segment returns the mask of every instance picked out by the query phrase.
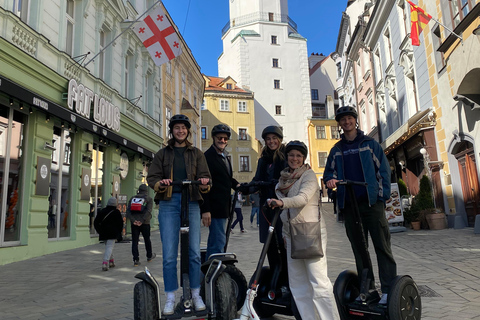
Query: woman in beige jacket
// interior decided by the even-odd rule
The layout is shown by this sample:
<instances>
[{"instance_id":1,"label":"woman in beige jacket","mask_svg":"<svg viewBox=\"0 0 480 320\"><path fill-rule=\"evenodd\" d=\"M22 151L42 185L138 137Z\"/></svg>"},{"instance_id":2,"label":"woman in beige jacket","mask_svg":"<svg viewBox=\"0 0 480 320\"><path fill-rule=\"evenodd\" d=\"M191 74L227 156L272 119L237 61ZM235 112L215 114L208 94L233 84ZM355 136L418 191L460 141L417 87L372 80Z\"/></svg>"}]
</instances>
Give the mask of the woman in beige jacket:
<instances>
[{"instance_id":1,"label":"woman in beige jacket","mask_svg":"<svg viewBox=\"0 0 480 320\"><path fill-rule=\"evenodd\" d=\"M314 222L321 218L320 203L320 191L315 173L305 161L309 150L302 141L290 141L286 147L286 151L288 167L283 170L276 188L276 194L279 200L269 200L269 206L278 206L283 210L280 217L283 223L283 235L287 252L287 260L290 288L301 316L303 320L335 320L340 319L333 294L333 288L327 273L327 263L326 252L327 236L325 222L321 220L322 245L324 254L323 258L303 259L291 259L291 238L289 229L288 216L293 220L300 222Z\"/></svg>"}]
</instances>

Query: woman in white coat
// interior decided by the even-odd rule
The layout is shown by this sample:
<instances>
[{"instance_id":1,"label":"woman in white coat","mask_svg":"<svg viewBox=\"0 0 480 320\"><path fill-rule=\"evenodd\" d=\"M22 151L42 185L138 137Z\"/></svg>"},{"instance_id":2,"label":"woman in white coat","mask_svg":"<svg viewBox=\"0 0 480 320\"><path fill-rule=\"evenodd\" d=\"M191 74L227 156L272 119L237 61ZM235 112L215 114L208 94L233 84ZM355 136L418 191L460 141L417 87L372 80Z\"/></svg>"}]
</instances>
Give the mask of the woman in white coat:
<instances>
[{"instance_id":1,"label":"woman in white coat","mask_svg":"<svg viewBox=\"0 0 480 320\"><path fill-rule=\"evenodd\" d=\"M309 150L302 141L290 141L286 147L286 151L288 167L283 170L276 188L276 194L279 200L269 200L269 206L278 206L283 210L280 217L283 223L283 235L287 252L287 260L290 288L301 316L302 320L338 320L339 316L334 297L332 284L327 274L327 261L326 252L327 236L325 222L321 220L322 245L324 254L323 258L303 259L291 259L291 238L289 228L288 218L301 222L309 222L318 221L320 214L320 190L315 173L305 161Z\"/></svg>"}]
</instances>

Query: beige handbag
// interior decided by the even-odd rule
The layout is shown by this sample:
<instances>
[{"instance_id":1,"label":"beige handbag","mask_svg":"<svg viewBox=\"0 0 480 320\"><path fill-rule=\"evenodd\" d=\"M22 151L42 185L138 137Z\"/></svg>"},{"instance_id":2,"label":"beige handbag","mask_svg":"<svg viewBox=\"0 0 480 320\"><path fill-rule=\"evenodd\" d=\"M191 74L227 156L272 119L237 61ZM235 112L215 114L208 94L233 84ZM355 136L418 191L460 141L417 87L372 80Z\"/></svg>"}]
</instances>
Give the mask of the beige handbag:
<instances>
[{"instance_id":1,"label":"beige handbag","mask_svg":"<svg viewBox=\"0 0 480 320\"><path fill-rule=\"evenodd\" d=\"M324 256L321 239L321 217L319 211L319 221L315 222L308 222L292 223L290 219L289 209L287 213L289 221L291 240L291 259L305 259L320 258Z\"/></svg>"}]
</instances>

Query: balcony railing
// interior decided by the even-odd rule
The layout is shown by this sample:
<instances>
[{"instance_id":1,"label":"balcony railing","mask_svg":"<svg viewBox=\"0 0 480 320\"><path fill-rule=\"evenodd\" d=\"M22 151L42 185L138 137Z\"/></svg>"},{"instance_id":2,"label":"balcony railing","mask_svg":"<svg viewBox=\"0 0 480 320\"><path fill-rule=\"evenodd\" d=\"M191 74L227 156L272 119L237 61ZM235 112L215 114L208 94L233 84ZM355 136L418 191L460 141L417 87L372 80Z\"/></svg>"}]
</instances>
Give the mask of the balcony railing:
<instances>
[{"instance_id":1,"label":"balcony railing","mask_svg":"<svg viewBox=\"0 0 480 320\"><path fill-rule=\"evenodd\" d=\"M245 25L250 23L259 22L274 22L287 23L297 33L297 25L288 15L284 14L273 14L269 12L256 12L250 14L244 15L231 20L227 22L225 26L222 29L222 36L232 27Z\"/></svg>"}]
</instances>

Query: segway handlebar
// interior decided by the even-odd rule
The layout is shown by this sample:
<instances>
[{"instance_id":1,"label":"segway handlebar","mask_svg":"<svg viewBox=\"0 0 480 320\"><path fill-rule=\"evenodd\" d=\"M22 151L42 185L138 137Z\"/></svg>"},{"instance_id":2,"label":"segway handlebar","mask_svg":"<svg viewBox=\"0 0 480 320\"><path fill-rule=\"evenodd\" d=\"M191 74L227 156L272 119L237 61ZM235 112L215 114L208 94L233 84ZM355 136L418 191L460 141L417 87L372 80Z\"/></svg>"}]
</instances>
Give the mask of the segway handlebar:
<instances>
[{"instance_id":1,"label":"segway handlebar","mask_svg":"<svg viewBox=\"0 0 480 320\"><path fill-rule=\"evenodd\" d=\"M367 186L368 184L369 183L359 181L347 180L341 180L343 181L338 181L336 184L337 186L342 185L352 185Z\"/></svg>"},{"instance_id":2,"label":"segway handlebar","mask_svg":"<svg viewBox=\"0 0 480 320\"><path fill-rule=\"evenodd\" d=\"M174 180L176 181L172 181L169 185L168 184L160 183L160 186L166 187L168 186L177 185L202 185L201 181L197 180ZM207 184L207 185L211 185L211 179Z\"/></svg>"},{"instance_id":3,"label":"segway handlebar","mask_svg":"<svg viewBox=\"0 0 480 320\"><path fill-rule=\"evenodd\" d=\"M278 180L274 179L270 180L272 181L259 181L255 180L248 183L242 183L241 182L240 187L248 188L249 187L257 187L272 186L276 185L278 182Z\"/></svg>"}]
</instances>

